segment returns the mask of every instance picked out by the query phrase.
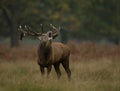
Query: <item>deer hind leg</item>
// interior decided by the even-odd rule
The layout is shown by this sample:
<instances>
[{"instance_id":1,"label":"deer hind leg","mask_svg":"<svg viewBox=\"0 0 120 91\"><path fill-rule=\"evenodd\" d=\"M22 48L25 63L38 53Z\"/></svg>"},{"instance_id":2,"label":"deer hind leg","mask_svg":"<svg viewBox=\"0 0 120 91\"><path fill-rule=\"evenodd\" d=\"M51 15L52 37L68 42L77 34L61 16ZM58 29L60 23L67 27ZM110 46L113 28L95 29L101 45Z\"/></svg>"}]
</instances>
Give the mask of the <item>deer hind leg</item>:
<instances>
[{"instance_id":1,"label":"deer hind leg","mask_svg":"<svg viewBox=\"0 0 120 91\"><path fill-rule=\"evenodd\" d=\"M55 70L57 74L58 80L61 76L61 72L59 67L60 65L60 63L55 63L54 66Z\"/></svg>"},{"instance_id":2,"label":"deer hind leg","mask_svg":"<svg viewBox=\"0 0 120 91\"><path fill-rule=\"evenodd\" d=\"M63 59L62 64L67 74L69 80L71 80L71 72L69 66L69 58L66 58L66 60L64 60Z\"/></svg>"}]
</instances>

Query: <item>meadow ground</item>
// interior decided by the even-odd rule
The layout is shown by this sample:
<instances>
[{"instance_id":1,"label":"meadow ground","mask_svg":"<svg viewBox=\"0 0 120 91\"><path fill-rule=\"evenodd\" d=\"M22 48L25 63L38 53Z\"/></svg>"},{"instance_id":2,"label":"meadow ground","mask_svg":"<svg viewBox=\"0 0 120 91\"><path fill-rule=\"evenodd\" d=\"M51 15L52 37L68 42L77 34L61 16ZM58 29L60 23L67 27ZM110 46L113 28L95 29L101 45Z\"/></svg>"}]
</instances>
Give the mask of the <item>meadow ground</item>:
<instances>
[{"instance_id":1,"label":"meadow ground","mask_svg":"<svg viewBox=\"0 0 120 91\"><path fill-rule=\"evenodd\" d=\"M8 47L2 46L0 46L0 91L120 91L120 53L120 47L112 45L113 46L108 46L104 45L100 46L92 44L84 44L80 45L72 43L69 44L72 53L71 55L70 62L70 66L72 73L72 80L68 81L66 74L61 64L60 68L62 72L62 76L60 80L58 80L55 72L53 67L49 78L45 77L47 76L41 77L41 76L37 62L34 60L38 59L35 57L37 56L36 51L37 50L36 46L27 46L15 48L12 49Z\"/></svg>"},{"instance_id":2,"label":"meadow ground","mask_svg":"<svg viewBox=\"0 0 120 91\"><path fill-rule=\"evenodd\" d=\"M62 75L62 76L60 80L58 80L55 72L53 68L49 78L45 77L41 77L39 69L39 67L35 61L27 61L25 60L21 62L20 60L15 62L1 62L0 65L0 91L120 91L120 62L116 60L116 61L105 59L102 60L89 62L75 62L71 63L72 78L73 79L69 82L66 75L61 65Z\"/></svg>"}]
</instances>

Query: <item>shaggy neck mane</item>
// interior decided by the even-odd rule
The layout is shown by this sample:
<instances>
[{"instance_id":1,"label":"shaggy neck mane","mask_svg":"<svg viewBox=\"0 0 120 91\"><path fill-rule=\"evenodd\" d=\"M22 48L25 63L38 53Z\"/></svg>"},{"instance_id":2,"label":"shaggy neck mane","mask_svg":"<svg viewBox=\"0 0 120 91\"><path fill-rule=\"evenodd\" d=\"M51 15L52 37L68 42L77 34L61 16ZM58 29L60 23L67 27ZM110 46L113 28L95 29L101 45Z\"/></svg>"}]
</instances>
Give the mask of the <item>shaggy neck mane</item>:
<instances>
[{"instance_id":1,"label":"shaggy neck mane","mask_svg":"<svg viewBox=\"0 0 120 91\"><path fill-rule=\"evenodd\" d=\"M52 47L51 46L45 47L44 45L40 44L39 47L39 53L41 54L38 54L42 56L42 58L46 59L50 58L51 53L52 51Z\"/></svg>"}]
</instances>

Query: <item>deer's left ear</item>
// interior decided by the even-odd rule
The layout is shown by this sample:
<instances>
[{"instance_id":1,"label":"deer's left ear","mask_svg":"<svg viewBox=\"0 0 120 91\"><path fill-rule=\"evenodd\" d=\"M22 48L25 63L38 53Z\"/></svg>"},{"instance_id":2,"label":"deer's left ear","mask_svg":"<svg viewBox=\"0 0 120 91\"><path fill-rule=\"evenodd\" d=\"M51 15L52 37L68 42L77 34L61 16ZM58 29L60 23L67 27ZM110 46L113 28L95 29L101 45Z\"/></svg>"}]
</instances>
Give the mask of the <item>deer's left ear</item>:
<instances>
[{"instance_id":1,"label":"deer's left ear","mask_svg":"<svg viewBox=\"0 0 120 91\"><path fill-rule=\"evenodd\" d=\"M52 31L49 31L47 34L49 39L53 39L52 36Z\"/></svg>"}]
</instances>

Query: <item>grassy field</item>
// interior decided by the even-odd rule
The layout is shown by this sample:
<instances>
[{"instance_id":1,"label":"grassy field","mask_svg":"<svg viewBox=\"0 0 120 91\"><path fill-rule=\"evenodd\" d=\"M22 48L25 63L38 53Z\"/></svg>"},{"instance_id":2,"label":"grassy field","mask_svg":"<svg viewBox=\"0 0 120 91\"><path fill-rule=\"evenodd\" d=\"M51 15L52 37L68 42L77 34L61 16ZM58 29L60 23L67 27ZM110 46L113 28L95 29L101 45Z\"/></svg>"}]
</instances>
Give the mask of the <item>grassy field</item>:
<instances>
[{"instance_id":1,"label":"grassy field","mask_svg":"<svg viewBox=\"0 0 120 91\"><path fill-rule=\"evenodd\" d=\"M103 60L88 62L71 62L72 80L69 82L67 78L66 74L61 65L62 75L61 79L59 81L53 68L49 78L43 77L42 78L39 70L39 67L35 61L31 61L25 60L21 62L19 59L19 61L11 62L1 62L0 65L0 91L120 91L120 63L118 60L114 61L113 60L103 59Z\"/></svg>"},{"instance_id":2,"label":"grassy field","mask_svg":"<svg viewBox=\"0 0 120 91\"><path fill-rule=\"evenodd\" d=\"M8 46L0 45L0 91L120 91L120 46L112 45L97 45L93 43L88 43L78 44L71 43L67 44L69 45L71 49L70 66L72 73L72 80L68 82L67 76L61 64L62 77L59 81L53 68L49 78L45 77L47 76L41 77L41 75L39 69L39 67L36 61L37 59L37 55L36 50L37 52L37 46L25 46L23 45L19 47L10 49Z\"/></svg>"}]
</instances>

